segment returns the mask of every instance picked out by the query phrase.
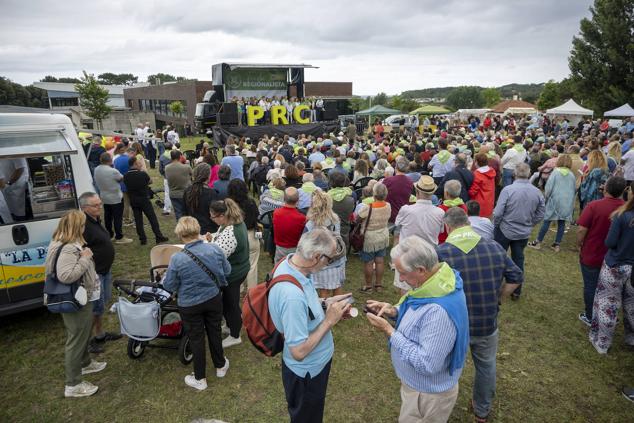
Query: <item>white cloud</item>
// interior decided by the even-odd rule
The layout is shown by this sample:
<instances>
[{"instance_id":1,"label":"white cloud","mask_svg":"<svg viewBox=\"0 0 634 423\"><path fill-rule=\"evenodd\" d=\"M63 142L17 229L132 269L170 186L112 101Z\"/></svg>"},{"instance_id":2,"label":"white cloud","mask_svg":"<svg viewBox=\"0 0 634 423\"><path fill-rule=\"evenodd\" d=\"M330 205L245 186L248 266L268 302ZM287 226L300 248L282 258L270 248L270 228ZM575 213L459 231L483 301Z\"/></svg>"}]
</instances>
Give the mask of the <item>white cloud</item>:
<instances>
[{"instance_id":1,"label":"white cloud","mask_svg":"<svg viewBox=\"0 0 634 423\"><path fill-rule=\"evenodd\" d=\"M211 64L227 61L254 62L305 62L321 67L307 72L307 81L352 81L356 94L372 94L382 90L391 94L410 89L439 86L473 84L492 86L515 82L541 82L565 77L568 73L567 59L572 37L578 32L579 20L587 15L591 0L533 0L493 2L470 0L412 0L345 2L329 0L285 2L274 0L264 2L251 0L227 2L120 1L64 2L3 0L0 21L0 74L26 85L48 74L59 76L79 76L83 69L96 74L104 72L131 72L142 79L151 74L161 72L205 80L211 80Z\"/></svg>"}]
</instances>

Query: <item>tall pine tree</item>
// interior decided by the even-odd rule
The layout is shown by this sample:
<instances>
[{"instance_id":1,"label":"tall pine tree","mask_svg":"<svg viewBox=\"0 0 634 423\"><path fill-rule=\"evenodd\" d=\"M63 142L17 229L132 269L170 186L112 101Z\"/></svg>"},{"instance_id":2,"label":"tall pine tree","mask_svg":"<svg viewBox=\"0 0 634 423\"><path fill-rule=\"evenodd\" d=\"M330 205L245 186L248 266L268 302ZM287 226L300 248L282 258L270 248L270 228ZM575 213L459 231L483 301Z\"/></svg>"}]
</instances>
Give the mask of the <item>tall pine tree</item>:
<instances>
[{"instance_id":1,"label":"tall pine tree","mask_svg":"<svg viewBox=\"0 0 634 423\"><path fill-rule=\"evenodd\" d=\"M594 6L590 8L592 19L581 19L579 36L574 37L569 63L571 78L585 105L591 107L598 114L628 102L632 103L634 94L634 0L595 0Z\"/></svg>"}]
</instances>

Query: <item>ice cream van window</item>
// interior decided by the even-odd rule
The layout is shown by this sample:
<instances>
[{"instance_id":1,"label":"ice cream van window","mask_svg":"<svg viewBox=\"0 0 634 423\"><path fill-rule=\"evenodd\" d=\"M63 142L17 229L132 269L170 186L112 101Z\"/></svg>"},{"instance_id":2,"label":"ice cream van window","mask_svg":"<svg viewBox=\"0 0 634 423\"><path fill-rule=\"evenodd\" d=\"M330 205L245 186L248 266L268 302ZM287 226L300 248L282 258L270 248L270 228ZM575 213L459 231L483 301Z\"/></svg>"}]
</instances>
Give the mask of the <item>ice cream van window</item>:
<instances>
[{"instance_id":1,"label":"ice cream van window","mask_svg":"<svg viewBox=\"0 0 634 423\"><path fill-rule=\"evenodd\" d=\"M66 211L77 208L77 198L70 156L76 152L61 133L57 132L31 134L0 134L0 224L10 224L61 217ZM53 151L53 153L42 153L43 150Z\"/></svg>"}]
</instances>

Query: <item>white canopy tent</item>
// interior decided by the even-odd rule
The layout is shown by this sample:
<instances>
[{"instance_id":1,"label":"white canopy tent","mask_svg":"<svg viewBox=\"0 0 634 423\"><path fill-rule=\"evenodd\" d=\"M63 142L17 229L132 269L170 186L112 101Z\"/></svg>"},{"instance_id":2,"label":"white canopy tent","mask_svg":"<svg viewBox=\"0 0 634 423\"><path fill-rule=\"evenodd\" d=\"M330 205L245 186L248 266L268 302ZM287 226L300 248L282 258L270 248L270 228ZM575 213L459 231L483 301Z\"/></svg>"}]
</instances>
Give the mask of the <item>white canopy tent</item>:
<instances>
[{"instance_id":1,"label":"white canopy tent","mask_svg":"<svg viewBox=\"0 0 634 423\"><path fill-rule=\"evenodd\" d=\"M593 116L593 111L589 109L584 108L576 103L574 100L571 99L559 106L554 108L548 109L546 113L549 114L559 115L576 116Z\"/></svg>"},{"instance_id":2,"label":"white canopy tent","mask_svg":"<svg viewBox=\"0 0 634 423\"><path fill-rule=\"evenodd\" d=\"M563 104L557 107L546 110L546 114L563 116L566 117L571 124L576 125L581 121L583 116L593 116L593 111L589 109L584 108L576 103L574 100L571 99Z\"/></svg>"},{"instance_id":3,"label":"white canopy tent","mask_svg":"<svg viewBox=\"0 0 634 423\"><path fill-rule=\"evenodd\" d=\"M627 103L615 109L608 111L607 110L604 114L605 117L633 117L634 115L634 108L633 108Z\"/></svg>"}]
</instances>

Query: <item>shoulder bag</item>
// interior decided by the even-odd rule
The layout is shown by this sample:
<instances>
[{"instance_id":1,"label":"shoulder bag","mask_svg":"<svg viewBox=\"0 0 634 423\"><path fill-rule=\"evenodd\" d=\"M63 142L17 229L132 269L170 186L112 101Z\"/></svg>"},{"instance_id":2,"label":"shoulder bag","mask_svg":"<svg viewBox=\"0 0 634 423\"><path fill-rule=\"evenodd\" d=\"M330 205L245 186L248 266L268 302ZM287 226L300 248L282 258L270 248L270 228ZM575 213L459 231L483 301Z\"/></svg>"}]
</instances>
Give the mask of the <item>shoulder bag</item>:
<instances>
[{"instance_id":1,"label":"shoulder bag","mask_svg":"<svg viewBox=\"0 0 634 423\"><path fill-rule=\"evenodd\" d=\"M76 281L70 284L65 284L59 281L57 277L57 266L60 255L65 244L62 244L56 252L53 262L53 268L51 273L46 275L44 286L44 303L50 312L55 313L71 313L79 311L87 302L87 292L81 281L81 277Z\"/></svg>"},{"instance_id":2,"label":"shoulder bag","mask_svg":"<svg viewBox=\"0 0 634 423\"><path fill-rule=\"evenodd\" d=\"M356 224L350 233L349 238L349 242L352 247L357 251L362 251L364 242L365 234L367 230L371 216L372 212L372 204L369 204L369 210L368 215L366 219L365 224L362 223ZM363 225L363 231L360 229Z\"/></svg>"}]
</instances>

